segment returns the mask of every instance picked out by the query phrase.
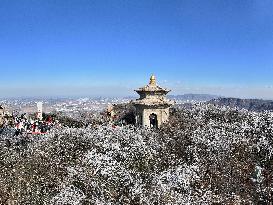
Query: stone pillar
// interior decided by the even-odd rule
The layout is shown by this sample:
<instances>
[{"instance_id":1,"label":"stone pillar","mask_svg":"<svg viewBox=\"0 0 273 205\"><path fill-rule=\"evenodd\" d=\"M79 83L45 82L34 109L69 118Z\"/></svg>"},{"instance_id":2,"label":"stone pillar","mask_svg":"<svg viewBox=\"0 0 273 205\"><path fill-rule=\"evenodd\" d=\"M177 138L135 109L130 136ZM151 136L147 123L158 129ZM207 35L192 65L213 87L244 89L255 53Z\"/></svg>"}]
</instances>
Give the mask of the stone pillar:
<instances>
[{"instance_id":1,"label":"stone pillar","mask_svg":"<svg viewBox=\"0 0 273 205\"><path fill-rule=\"evenodd\" d=\"M42 113L43 109L42 111L43 106L42 102L38 102L37 105L37 118L40 120L42 120Z\"/></svg>"}]
</instances>

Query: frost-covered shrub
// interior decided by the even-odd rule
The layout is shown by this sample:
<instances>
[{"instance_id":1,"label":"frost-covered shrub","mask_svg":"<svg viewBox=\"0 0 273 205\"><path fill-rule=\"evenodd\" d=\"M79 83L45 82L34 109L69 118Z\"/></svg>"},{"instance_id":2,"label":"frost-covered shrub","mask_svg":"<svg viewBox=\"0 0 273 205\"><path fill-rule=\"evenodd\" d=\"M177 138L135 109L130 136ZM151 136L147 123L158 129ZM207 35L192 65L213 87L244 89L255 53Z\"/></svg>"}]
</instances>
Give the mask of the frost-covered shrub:
<instances>
[{"instance_id":1,"label":"frost-covered shrub","mask_svg":"<svg viewBox=\"0 0 273 205\"><path fill-rule=\"evenodd\" d=\"M189 109L177 109L173 111L169 123L165 124L160 130L152 130L130 126L119 127L109 124L105 124L83 128L56 128L45 135L13 138L3 131L0 153L0 204L12 203L17 204L213 204L268 204L272 199L273 141L272 137L273 129L273 114L269 112L259 113L201 104L197 104ZM10 140L9 147L4 140Z\"/></svg>"}]
</instances>

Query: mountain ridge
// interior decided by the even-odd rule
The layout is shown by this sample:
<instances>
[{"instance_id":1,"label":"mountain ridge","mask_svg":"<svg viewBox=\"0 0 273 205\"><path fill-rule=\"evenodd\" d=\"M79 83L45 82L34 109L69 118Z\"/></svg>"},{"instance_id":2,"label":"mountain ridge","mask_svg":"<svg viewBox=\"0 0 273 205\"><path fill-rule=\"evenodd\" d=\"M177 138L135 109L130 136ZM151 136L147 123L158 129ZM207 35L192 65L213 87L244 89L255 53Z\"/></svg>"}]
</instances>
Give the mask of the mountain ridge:
<instances>
[{"instance_id":1,"label":"mountain ridge","mask_svg":"<svg viewBox=\"0 0 273 205\"><path fill-rule=\"evenodd\" d=\"M273 100L254 99L248 99L232 98L220 97L222 98L212 99L208 102L208 103L216 105L234 107L232 108L246 109L250 111L258 111L258 112L267 110L269 111L273 111Z\"/></svg>"}]
</instances>

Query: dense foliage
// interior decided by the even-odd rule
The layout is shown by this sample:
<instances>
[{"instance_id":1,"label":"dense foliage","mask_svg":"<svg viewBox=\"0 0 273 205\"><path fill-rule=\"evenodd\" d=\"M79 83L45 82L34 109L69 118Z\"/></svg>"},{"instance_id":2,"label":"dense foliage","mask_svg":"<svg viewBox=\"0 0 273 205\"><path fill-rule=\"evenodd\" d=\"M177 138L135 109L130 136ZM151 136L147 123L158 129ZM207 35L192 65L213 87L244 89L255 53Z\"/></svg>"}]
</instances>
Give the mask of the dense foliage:
<instances>
[{"instance_id":1,"label":"dense foliage","mask_svg":"<svg viewBox=\"0 0 273 205\"><path fill-rule=\"evenodd\" d=\"M36 136L21 136L14 138L3 131L1 136L0 161L0 204L164 204L268 204L272 201L273 183L273 155L273 113L269 112L259 113L201 104L198 104L189 109L177 109L173 110L170 121L159 130L152 130L130 126L116 126L109 124L102 124L98 126L89 126L85 128L55 128L46 135Z\"/></svg>"}]
</instances>

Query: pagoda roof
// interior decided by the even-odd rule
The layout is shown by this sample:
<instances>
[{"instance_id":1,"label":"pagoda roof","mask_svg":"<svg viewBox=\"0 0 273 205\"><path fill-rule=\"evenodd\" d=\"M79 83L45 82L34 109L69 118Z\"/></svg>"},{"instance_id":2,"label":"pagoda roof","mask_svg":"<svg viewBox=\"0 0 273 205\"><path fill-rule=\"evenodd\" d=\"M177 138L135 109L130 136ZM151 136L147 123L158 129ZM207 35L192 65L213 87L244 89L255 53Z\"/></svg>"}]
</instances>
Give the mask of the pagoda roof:
<instances>
[{"instance_id":1,"label":"pagoda roof","mask_svg":"<svg viewBox=\"0 0 273 205\"><path fill-rule=\"evenodd\" d=\"M171 91L167 89L161 87L156 84L156 79L154 75L152 75L150 79L150 80L149 84L145 86L135 90L139 95L140 93L140 99L133 101L133 104L139 106L149 106L147 107L160 106L167 107L173 105L175 102L171 100L167 99L165 95L169 92ZM150 92L153 93L157 94L155 96L147 94Z\"/></svg>"},{"instance_id":2,"label":"pagoda roof","mask_svg":"<svg viewBox=\"0 0 273 205\"><path fill-rule=\"evenodd\" d=\"M143 87L136 89L135 91L139 93L146 92L162 92L166 94L167 93L171 91L171 90L166 89L161 87L157 85L155 76L153 74L150 78L150 80L149 84Z\"/></svg>"},{"instance_id":3,"label":"pagoda roof","mask_svg":"<svg viewBox=\"0 0 273 205\"><path fill-rule=\"evenodd\" d=\"M133 104L138 105L153 106L157 106L160 105L165 106L163 105L169 106L174 104L174 101L170 100L166 98L158 98L160 99L156 98L157 99L153 98L144 98L142 99L138 99L134 101L133 100Z\"/></svg>"},{"instance_id":4,"label":"pagoda roof","mask_svg":"<svg viewBox=\"0 0 273 205\"><path fill-rule=\"evenodd\" d=\"M149 85L151 84L147 85L143 87L139 88L134 91L139 92L162 92L167 93L171 91L171 90L166 89L161 87L157 85Z\"/></svg>"}]
</instances>

